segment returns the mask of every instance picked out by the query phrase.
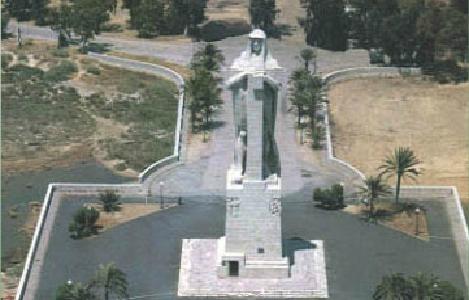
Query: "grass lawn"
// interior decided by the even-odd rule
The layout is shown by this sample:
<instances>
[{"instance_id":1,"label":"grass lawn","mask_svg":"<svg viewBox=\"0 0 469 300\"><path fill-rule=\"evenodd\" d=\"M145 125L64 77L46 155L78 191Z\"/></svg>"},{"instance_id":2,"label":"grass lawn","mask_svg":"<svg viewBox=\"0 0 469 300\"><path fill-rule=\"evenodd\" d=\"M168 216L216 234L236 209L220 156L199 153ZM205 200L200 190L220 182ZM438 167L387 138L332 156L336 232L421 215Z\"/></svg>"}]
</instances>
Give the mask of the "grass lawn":
<instances>
[{"instance_id":1,"label":"grass lawn","mask_svg":"<svg viewBox=\"0 0 469 300\"><path fill-rule=\"evenodd\" d=\"M172 153L174 140L174 130L177 118L177 88L173 83L165 79L150 75L107 66L80 54L73 48L56 50L55 43L27 40L21 49L17 49L13 40L7 40L2 43L2 140L3 144L2 161L2 171L8 173L23 170L38 170L71 163L78 160L97 159L109 167L122 175L135 176L151 163Z\"/></svg>"},{"instance_id":2,"label":"grass lawn","mask_svg":"<svg viewBox=\"0 0 469 300\"><path fill-rule=\"evenodd\" d=\"M466 207L469 200L469 150L467 146L469 142L469 105L467 98L469 83L454 85L440 85L433 82L420 80L416 78L398 78L394 79L372 78L344 81L331 87L329 96L331 109L334 150L338 157L351 163L367 175L376 175L378 166L382 163L385 157L393 152L396 147L407 146L413 150L419 159L423 160L423 174L417 178L417 184L426 185L456 185ZM404 184L414 184L411 180Z\"/></svg>"}]
</instances>

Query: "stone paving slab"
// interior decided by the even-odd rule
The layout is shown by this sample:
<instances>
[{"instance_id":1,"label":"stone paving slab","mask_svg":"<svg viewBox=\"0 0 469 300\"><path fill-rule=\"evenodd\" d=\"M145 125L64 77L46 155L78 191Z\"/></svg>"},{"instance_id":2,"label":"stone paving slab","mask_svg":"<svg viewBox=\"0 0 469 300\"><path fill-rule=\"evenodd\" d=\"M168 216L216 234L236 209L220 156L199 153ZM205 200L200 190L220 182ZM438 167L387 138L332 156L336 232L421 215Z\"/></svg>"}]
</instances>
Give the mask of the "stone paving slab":
<instances>
[{"instance_id":1,"label":"stone paving slab","mask_svg":"<svg viewBox=\"0 0 469 300\"><path fill-rule=\"evenodd\" d=\"M264 279L242 278L217 278L216 265L217 239L183 239L182 246L181 264L179 274L178 296L207 297L229 297L288 298L307 298L319 299L328 298L325 259L323 241L319 240L312 240L313 248L295 251L295 263L291 268L291 277L282 279Z\"/></svg>"}]
</instances>

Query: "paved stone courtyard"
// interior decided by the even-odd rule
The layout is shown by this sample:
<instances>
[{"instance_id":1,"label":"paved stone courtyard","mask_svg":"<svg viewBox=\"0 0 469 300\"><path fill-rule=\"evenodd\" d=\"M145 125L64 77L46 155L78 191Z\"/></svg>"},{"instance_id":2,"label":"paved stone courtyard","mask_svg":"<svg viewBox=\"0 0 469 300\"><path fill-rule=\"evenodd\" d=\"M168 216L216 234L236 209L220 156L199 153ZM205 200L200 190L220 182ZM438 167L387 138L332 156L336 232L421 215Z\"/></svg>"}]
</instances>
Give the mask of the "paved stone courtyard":
<instances>
[{"instance_id":1,"label":"paved stone courtyard","mask_svg":"<svg viewBox=\"0 0 469 300\"><path fill-rule=\"evenodd\" d=\"M153 295L142 299L176 299L182 238L218 238L224 234L224 196L196 196L184 199L184 205L137 219L109 230L97 236L82 240L72 240L67 232L68 224L75 210L89 199L70 199L63 201L58 211L42 270L39 286L35 299L52 299L57 286L69 279L84 282L93 275L99 264L113 261L128 275L130 296ZM437 217L445 214L443 206L437 202L425 203L428 211L432 235L440 237L427 242L421 241L378 225L374 225L364 222L357 217L338 211L326 211L316 208L313 203L304 201L302 192L286 196L283 212L283 239L295 248L303 248L301 240L323 240L326 252L327 279L331 300L370 299L374 288L382 276L394 272L413 274L420 271L433 273L463 289L464 283L453 241L445 237L450 237L449 225L444 218ZM298 241L299 245L295 246L291 241Z\"/></svg>"},{"instance_id":2,"label":"paved stone courtyard","mask_svg":"<svg viewBox=\"0 0 469 300\"><path fill-rule=\"evenodd\" d=\"M327 298L328 296L323 242L314 240L305 243L305 249L299 249L293 254L295 264L291 266L291 274L289 278L271 279L241 278L218 278L216 266L217 252L217 239L185 239L182 243L182 255L178 289L178 296L237 296L267 298L275 296L282 298Z\"/></svg>"}]
</instances>

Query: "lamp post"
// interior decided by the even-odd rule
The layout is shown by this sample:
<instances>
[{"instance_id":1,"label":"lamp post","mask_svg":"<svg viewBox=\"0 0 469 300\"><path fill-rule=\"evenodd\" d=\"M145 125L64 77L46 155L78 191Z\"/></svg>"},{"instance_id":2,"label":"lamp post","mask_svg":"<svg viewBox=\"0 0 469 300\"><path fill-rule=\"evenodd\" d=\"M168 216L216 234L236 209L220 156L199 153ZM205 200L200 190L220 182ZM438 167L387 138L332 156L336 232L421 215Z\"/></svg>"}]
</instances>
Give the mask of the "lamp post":
<instances>
[{"instance_id":1,"label":"lamp post","mask_svg":"<svg viewBox=\"0 0 469 300\"><path fill-rule=\"evenodd\" d=\"M159 184L160 186L160 209L163 209L164 207L163 191L164 183L162 180Z\"/></svg>"},{"instance_id":2,"label":"lamp post","mask_svg":"<svg viewBox=\"0 0 469 300\"><path fill-rule=\"evenodd\" d=\"M151 182L150 184L147 191L146 200L146 206L148 203L148 201L151 196L152 196L151 189Z\"/></svg>"},{"instance_id":3,"label":"lamp post","mask_svg":"<svg viewBox=\"0 0 469 300\"><path fill-rule=\"evenodd\" d=\"M416 222L415 234L416 236L419 235L419 216L421 209L417 207L415 210Z\"/></svg>"}]
</instances>

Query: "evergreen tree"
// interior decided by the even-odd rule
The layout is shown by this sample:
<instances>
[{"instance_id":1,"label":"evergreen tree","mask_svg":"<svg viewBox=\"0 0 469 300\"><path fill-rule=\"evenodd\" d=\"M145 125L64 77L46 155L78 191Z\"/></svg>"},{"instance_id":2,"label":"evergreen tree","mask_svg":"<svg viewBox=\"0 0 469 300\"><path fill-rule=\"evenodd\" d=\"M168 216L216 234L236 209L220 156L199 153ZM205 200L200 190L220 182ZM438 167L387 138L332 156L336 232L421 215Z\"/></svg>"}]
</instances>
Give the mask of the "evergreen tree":
<instances>
[{"instance_id":1,"label":"evergreen tree","mask_svg":"<svg viewBox=\"0 0 469 300\"><path fill-rule=\"evenodd\" d=\"M280 11L276 6L275 0L251 0L249 9L251 20L251 24L256 27L263 29L267 35L271 35L275 30L274 24L276 16Z\"/></svg>"},{"instance_id":2,"label":"evergreen tree","mask_svg":"<svg viewBox=\"0 0 469 300\"><path fill-rule=\"evenodd\" d=\"M48 12L47 6L48 4L48 0L32 0L31 11L32 18L35 20L36 25L45 25L46 21L46 16Z\"/></svg>"},{"instance_id":3,"label":"evergreen tree","mask_svg":"<svg viewBox=\"0 0 469 300\"><path fill-rule=\"evenodd\" d=\"M303 28L305 32L306 42L308 45L317 46L326 49L340 51L346 50L347 46L347 29L347 18L344 10L345 6L343 0L301 0L301 3L304 9L305 7L306 17L300 20L300 24Z\"/></svg>"},{"instance_id":4,"label":"evergreen tree","mask_svg":"<svg viewBox=\"0 0 469 300\"><path fill-rule=\"evenodd\" d=\"M86 53L89 39L94 37L95 34L99 33L100 27L104 23L109 20L108 7L106 3L102 1L88 0L74 0L72 10L72 26L75 33L81 36L81 42L82 44L81 51Z\"/></svg>"},{"instance_id":5,"label":"evergreen tree","mask_svg":"<svg viewBox=\"0 0 469 300\"><path fill-rule=\"evenodd\" d=\"M6 2L8 9L12 17L14 17L19 21L26 21L30 20L32 16L31 13L32 5L31 0L10 0Z\"/></svg>"},{"instance_id":6,"label":"evergreen tree","mask_svg":"<svg viewBox=\"0 0 469 300\"><path fill-rule=\"evenodd\" d=\"M165 22L164 17L164 4L162 0L141 0L141 2L137 8L135 14L135 18L134 23L135 27L138 31L138 36L145 38L150 38L158 36L161 32L164 27Z\"/></svg>"}]
</instances>

